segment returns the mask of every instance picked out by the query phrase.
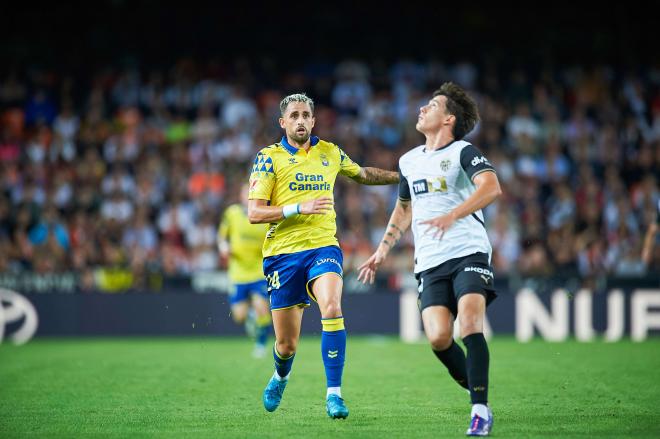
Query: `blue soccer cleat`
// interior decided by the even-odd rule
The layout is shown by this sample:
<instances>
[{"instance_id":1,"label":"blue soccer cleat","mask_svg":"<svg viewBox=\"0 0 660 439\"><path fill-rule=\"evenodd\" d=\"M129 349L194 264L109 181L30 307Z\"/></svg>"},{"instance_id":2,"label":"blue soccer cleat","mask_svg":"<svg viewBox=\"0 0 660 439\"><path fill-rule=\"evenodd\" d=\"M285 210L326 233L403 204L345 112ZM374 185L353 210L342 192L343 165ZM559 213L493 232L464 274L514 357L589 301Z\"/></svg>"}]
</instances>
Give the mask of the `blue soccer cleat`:
<instances>
[{"instance_id":1,"label":"blue soccer cleat","mask_svg":"<svg viewBox=\"0 0 660 439\"><path fill-rule=\"evenodd\" d=\"M467 436L489 436L493 423L493 418L492 413L489 408L489 418L490 419L486 420L479 416L475 414L472 418L468 429L466 433Z\"/></svg>"},{"instance_id":2,"label":"blue soccer cleat","mask_svg":"<svg viewBox=\"0 0 660 439\"><path fill-rule=\"evenodd\" d=\"M263 401L264 407L268 412L272 412L276 410L280 404L283 394L285 388L288 380L278 380L273 376L268 383L264 391L263 396Z\"/></svg>"},{"instance_id":3,"label":"blue soccer cleat","mask_svg":"<svg viewBox=\"0 0 660 439\"><path fill-rule=\"evenodd\" d=\"M327 398L326 405L327 403L327 413L330 418L335 419L344 419L348 417L349 412L347 407L345 406L344 401L341 397L335 394L330 394Z\"/></svg>"}]
</instances>

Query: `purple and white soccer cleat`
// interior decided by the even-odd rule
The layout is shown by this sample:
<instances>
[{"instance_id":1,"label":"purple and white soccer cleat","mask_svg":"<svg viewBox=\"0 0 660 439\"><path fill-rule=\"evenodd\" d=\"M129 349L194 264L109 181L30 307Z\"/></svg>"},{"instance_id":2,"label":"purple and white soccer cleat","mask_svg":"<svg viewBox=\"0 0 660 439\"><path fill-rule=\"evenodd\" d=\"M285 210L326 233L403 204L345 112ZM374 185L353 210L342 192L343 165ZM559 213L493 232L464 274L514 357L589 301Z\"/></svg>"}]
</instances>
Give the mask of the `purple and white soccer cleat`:
<instances>
[{"instance_id":1,"label":"purple and white soccer cleat","mask_svg":"<svg viewBox=\"0 0 660 439\"><path fill-rule=\"evenodd\" d=\"M488 420L484 419L478 415L474 415L471 420L470 425L466 433L467 436L489 436L492 429L493 423L493 415L489 406L488 408Z\"/></svg>"}]
</instances>

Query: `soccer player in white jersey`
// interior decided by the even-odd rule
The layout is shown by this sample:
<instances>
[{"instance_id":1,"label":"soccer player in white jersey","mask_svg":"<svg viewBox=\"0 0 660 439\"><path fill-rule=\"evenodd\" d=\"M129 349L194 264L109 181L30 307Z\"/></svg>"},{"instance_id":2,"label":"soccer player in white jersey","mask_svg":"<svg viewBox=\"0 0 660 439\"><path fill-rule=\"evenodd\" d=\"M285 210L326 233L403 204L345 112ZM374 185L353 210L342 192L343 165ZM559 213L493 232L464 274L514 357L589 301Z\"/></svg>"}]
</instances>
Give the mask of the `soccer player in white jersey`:
<instances>
[{"instance_id":1,"label":"soccer player in white jersey","mask_svg":"<svg viewBox=\"0 0 660 439\"><path fill-rule=\"evenodd\" d=\"M467 436L487 436L492 428L493 418L488 403L488 384L489 352L483 333L483 325L486 307L496 296L493 284L493 272L490 262L492 251L484 225L482 209L494 201L501 193L499 182L492 165L477 148L462 139L472 130L479 118L476 103L460 86L446 82L435 92L426 106L421 106L416 129L426 137L425 143L404 154L399 161L400 172L399 197L382 240L376 251L359 269L358 280L373 283L375 272L408 227L412 226L415 246L415 273L419 287L419 301L425 333L437 358L446 366L453 379L469 390L473 407ZM461 336L467 350L467 356L453 340L454 319L459 317Z\"/></svg>"}]
</instances>

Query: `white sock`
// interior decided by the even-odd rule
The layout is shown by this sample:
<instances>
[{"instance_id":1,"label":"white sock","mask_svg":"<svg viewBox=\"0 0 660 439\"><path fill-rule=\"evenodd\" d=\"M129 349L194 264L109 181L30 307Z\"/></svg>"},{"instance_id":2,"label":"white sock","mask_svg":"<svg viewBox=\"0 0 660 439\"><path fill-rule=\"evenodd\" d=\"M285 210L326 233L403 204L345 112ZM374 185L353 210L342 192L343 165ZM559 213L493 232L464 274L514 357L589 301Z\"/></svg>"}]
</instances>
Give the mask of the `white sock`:
<instances>
[{"instance_id":1,"label":"white sock","mask_svg":"<svg viewBox=\"0 0 660 439\"><path fill-rule=\"evenodd\" d=\"M284 377L280 377L276 370L273 375L273 379L274 378L279 381L283 381L288 380L291 372L290 372Z\"/></svg>"},{"instance_id":2,"label":"white sock","mask_svg":"<svg viewBox=\"0 0 660 439\"><path fill-rule=\"evenodd\" d=\"M477 415L483 419L487 421L489 419L487 406L482 404L474 404L472 407L471 416L472 418L475 414Z\"/></svg>"},{"instance_id":3,"label":"white sock","mask_svg":"<svg viewBox=\"0 0 660 439\"><path fill-rule=\"evenodd\" d=\"M326 399L329 395L333 394L335 394L338 395L341 399L341 387L328 387L327 390Z\"/></svg>"}]
</instances>

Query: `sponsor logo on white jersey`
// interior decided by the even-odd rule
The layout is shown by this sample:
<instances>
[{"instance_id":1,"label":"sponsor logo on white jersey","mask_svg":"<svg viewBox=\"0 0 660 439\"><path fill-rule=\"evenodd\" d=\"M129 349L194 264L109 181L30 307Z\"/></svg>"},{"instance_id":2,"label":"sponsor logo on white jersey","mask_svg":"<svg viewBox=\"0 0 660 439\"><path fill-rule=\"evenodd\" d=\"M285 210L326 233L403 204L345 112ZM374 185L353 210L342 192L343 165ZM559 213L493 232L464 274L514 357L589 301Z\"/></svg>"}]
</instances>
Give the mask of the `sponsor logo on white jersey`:
<instances>
[{"instance_id":1,"label":"sponsor logo on white jersey","mask_svg":"<svg viewBox=\"0 0 660 439\"><path fill-rule=\"evenodd\" d=\"M471 163L472 166L476 166L480 164L485 164L490 165L489 161L483 156L479 157L474 157Z\"/></svg>"}]
</instances>

